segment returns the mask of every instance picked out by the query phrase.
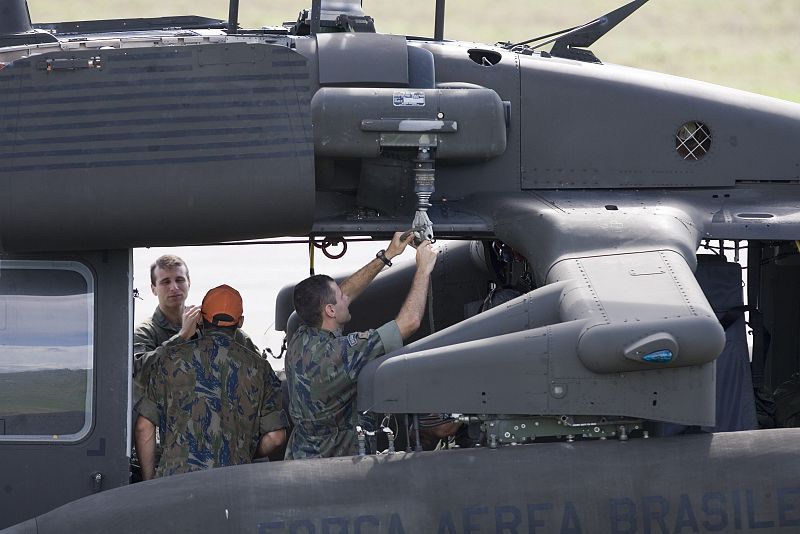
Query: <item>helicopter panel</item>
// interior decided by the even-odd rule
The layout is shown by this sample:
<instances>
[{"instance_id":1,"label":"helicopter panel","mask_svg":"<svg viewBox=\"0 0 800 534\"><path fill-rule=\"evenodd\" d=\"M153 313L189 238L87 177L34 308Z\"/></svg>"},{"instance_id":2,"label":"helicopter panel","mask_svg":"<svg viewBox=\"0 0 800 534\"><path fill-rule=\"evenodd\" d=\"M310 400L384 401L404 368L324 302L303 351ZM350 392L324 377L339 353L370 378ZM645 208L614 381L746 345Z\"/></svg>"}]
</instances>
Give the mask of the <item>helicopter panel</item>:
<instances>
[{"instance_id":1,"label":"helicopter panel","mask_svg":"<svg viewBox=\"0 0 800 534\"><path fill-rule=\"evenodd\" d=\"M232 43L191 46L82 50L46 53L15 61L0 71L4 100L0 107L5 125L0 134L0 183L5 201L0 217L3 247L7 250L81 249L108 246L132 246L182 243L190 236L196 242L224 240L234 226L255 237L303 233L312 225L314 204L314 167L309 105L311 92L307 63L302 56L284 46ZM212 213L221 205L237 206L236 210L226 210L225 223L209 218L194 219L191 214ZM33 237L43 220L58 220L51 232ZM148 195L145 203L130 200L165 188L175 194ZM165 226L163 213L170 213L170 224Z\"/></svg>"},{"instance_id":2,"label":"helicopter panel","mask_svg":"<svg viewBox=\"0 0 800 534\"><path fill-rule=\"evenodd\" d=\"M793 153L773 141L797 138L795 122L800 116L796 105L695 81L651 73L614 65L590 64L554 58L520 56L522 98L522 144L536 149L523 151L523 189L721 187L734 185L738 181L778 181L797 180L797 159ZM758 163L766 158L772 163L767 176Z\"/></svg>"}]
</instances>

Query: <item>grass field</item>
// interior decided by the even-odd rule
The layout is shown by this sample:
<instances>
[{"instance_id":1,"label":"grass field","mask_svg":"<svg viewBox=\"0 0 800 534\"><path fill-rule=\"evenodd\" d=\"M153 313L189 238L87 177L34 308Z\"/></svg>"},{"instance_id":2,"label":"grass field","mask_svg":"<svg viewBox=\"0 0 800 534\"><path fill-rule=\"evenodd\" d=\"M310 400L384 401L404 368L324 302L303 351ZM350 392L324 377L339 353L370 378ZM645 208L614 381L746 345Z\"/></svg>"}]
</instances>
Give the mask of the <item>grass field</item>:
<instances>
[{"instance_id":1,"label":"grass field","mask_svg":"<svg viewBox=\"0 0 800 534\"><path fill-rule=\"evenodd\" d=\"M652 0L591 48L605 62L621 64L698 79L800 102L800 32L794 25L800 18L800 0ZM445 38L490 43L501 41L519 41L586 22L623 4L625 0L508 0L503 2L484 0L449 0L447 4ZM33 22L195 14L222 19L227 19L228 5L227 0L174 0L166 2L139 0L92 2L85 0L28 0ZM375 19L379 31L400 34L430 36L433 28L434 0L364 0L364 10ZM301 9L310 7L311 0L262 1L240 0L240 22L247 27L274 25L296 18Z\"/></svg>"},{"instance_id":2,"label":"grass field","mask_svg":"<svg viewBox=\"0 0 800 534\"><path fill-rule=\"evenodd\" d=\"M18 414L32 414L73 411L82 411L85 405L87 370L70 370L64 369L0 374L0 417Z\"/></svg>"}]
</instances>

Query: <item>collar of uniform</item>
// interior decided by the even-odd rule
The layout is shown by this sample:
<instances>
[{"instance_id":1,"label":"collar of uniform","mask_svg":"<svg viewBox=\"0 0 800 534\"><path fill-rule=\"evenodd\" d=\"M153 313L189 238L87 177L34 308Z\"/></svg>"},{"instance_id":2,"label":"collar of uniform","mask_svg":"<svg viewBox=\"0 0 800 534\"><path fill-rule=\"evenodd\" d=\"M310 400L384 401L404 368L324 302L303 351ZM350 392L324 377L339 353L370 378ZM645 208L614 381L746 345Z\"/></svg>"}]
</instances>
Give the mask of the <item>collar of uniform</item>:
<instances>
[{"instance_id":1,"label":"collar of uniform","mask_svg":"<svg viewBox=\"0 0 800 534\"><path fill-rule=\"evenodd\" d=\"M230 339L234 339L236 332L239 329L221 328L220 327L205 325L203 331L203 336L207 337L210 336L220 336L225 337Z\"/></svg>"},{"instance_id":2,"label":"collar of uniform","mask_svg":"<svg viewBox=\"0 0 800 534\"><path fill-rule=\"evenodd\" d=\"M155 311L153 314L153 322L158 326L165 330L178 332L181 326L180 324L176 325L169 322L162 310L157 306Z\"/></svg>"},{"instance_id":3,"label":"collar of uniform","mask_svg":"<svg viewBox=\"0 0 800 534\"><path fill-rule=\"evenodd\" d=\"M303 325L298 328L298 333L303 329L308 330L310 334L321 333L325 333L332 337L337 337L335 333L329 330L320 327L316 327L305 325Z\"/></svg>"}]
</instances>

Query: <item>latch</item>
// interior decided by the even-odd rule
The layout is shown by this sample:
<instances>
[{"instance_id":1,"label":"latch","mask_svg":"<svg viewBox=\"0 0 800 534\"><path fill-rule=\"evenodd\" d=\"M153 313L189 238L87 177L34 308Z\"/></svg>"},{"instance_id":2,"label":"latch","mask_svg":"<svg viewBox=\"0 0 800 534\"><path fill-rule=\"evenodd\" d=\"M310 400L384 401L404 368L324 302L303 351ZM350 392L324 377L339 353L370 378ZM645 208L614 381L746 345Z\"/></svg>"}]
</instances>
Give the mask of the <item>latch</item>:
<instances>
[{"instance_id":1,"label":"latch","mask_svg":"<svg viewBox=\"0 0 800 534\"><path fill-rule=\"evenodd\" d=\"M36 65L39 70L46 70L47 72L60 71L72 71L80 69L102 69L102 61L100 56L94 56L87 59L79 59L75 58L67 59L56 59L50 58L40 62Z\"/></svg>"},{"instance_id":2,"label":"latch","mask_svg":"<svg viewBox=\"0 0 800 534\"><path fill-rule=\"evenodd\" d=\"M101 491L102 487L103 478L103 474L99 472L95 472L90 475L90 478L92 482L92 493L97 493Z\"/></svg>"}]
</instances>

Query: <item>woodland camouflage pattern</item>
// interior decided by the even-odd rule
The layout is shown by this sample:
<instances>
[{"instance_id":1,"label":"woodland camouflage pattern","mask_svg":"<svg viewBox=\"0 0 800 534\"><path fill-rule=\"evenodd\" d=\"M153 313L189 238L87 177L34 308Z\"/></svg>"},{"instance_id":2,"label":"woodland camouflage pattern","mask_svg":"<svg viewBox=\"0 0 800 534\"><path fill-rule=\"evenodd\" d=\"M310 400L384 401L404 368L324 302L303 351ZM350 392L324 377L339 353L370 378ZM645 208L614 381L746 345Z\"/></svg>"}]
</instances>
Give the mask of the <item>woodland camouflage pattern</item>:
<instances>
[{"instance_id":1,"label":"woodland camouflage pattern","mask_svg":"<svg viewBox=\"0 0 800 534\"><path fill-rule=\"evenodd\" d=\"M289 439L285 457L291 459L353 455L357 453L357 437L355 429L358 424L371 429L371 420L361 416L355 408L357 389L357 377L364 365L369 361L403 346L396 322L392 321L375 330L338 336L331 332L317 327L301 326L290 341L286 358L286 370L289 395L289 414L295 426Z\"/></svg>"},{"instance_id":2,"label":"woodland camouflage pattern","mask_svg":"<svg viewBox=\"0 0 800 534\"><path fill-rule=\"evenodd\" d=\"M268 362L255 352L235 341L223 330L208 328L204 337L177 345L165 347L164 355L156 360L145 372L146 384L144 398L139 406L138 412L160 426L163 452L156 473L158 477L222 466L250 463L261 435L288 426L284 412L278 408L278 391L272 385L277 380Z\"/></svg>"},{"instance_id":3,"label":"woodland camouflage pattern","mask_svg":"<svg viewBox=\"0 0 800 534\"><path fill-rule=\"evenodd\" d=\"M158 347L163 345L167 346L181 344L184 340L178 336L181 324L176 325L169 322L159 307L156 307L152 317L145 320L137 326L134 332L133 348L134 356L134 376L138 377L143 369L156 354ZM242 329L237 329L235 333L235 341L258 354L260 352L250 337ZM279 379L274 385L276 389L280 387Z\"/></svg>"}]
</instances>

